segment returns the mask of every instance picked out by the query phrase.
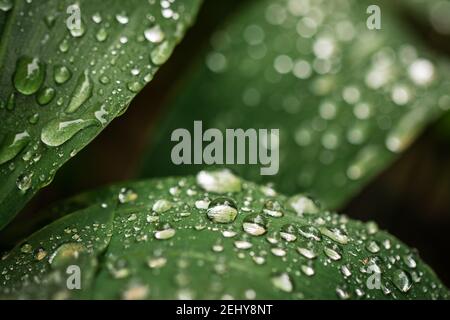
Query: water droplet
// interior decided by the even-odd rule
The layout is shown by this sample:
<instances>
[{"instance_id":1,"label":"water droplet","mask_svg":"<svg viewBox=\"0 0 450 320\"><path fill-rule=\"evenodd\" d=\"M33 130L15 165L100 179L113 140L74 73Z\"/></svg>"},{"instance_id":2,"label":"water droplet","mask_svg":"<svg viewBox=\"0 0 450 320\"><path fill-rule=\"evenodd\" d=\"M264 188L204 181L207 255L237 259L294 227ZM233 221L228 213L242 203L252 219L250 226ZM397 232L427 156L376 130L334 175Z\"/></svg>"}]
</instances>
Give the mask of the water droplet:
<instances>
[{"instance_id":1,"label":"water droplet","mask_svg":"<svg viewBox=\"0 0 450 320\"><path fill-rule=\"evenodd\" d=\"M208 218L214 222L219 223L229 223L234 221L238 213L236 205L233 200L229 198L222 197L214 199L208 206L207 214Z\"/></svg>"},{"instance_id":2,"label":"water droplet","mask_svg":"<svg viewBox=\"0 0 450 320\"><path fill-rule=\"evenodd\" d=\"M402 257L404 262L408 267L412 269L416 268L417 264L415 260L411 254L407 254L409 255L405 255Z\"/></svg>"},{"instance_id":3,"label":"water droplet","mask_svg":"<svg viewBox=\"0 0 450 320\"><path fill-rule=\"evenodd\" d=\"M391 279L394 285L401 291L405 293L409 291L412 285L409 275L404 271L400 269L398 269L393 272Z\"/></svg>"},{"instance_id":4,"label":"water droplet","mask_svg":"<svg viewBox=\"0 0 450 320\"><path fill-rule=\"evenodd\" d=\"M12 110L15 108L16 102L16 97L14 92L13 92L9 95L6 105L6 109L11 111Z\"/></svg>"},{"instance_id":5,"label":"water droplet","mask_svg":"<svg viewBox=\"0 0 450 320\"><path fill-rule=\"evenodd\" d=\"M149 291L149 287L147 285L137 284L132 284L130 287L125 290L122 294L122 299L125 300L141 300L145 299L148 295Z\"/></svg>"},{"instance_id":6,"label":"water droplet","mask_svg":"<svg viewBox=\"0 0 450 320\"><path fill-rule=\"evenodd\" d=\"M324 249L324 253L331 259L335 261L337 261L341 259L342 258L341 253L341 251L339 247L335 245L331 246L325 246Z\"/></svg>"},{"instance_id":7,"label":"water droplet","mask_svg":"<svg viewBox=\"0 0 450 320\"><path fill-rule=\"evenodd\" d=\"M37 95L36 100L37 101L39 105L43 106L46 105L52 101L55 95L55 91L53 88L49 87L45 87L40 90L39 91Z\"/></svg>"},{"instance_id":8,"label":"water droplet","mask_svg":"<svg viewBox=\"0 0 450 320\"><path fill-rule=\"evenodd\" d=\"M86 28L84 23L81 19L79 27L80 28L76 27L72 27L68 28L70 33L72 37L78 38L83 36L85 34Z\"/></svg>"},{"instance_id":9,"label":"water droplet","mask_svg":"<svg viewBox=\"0 0 450 320\"><path fill-rule=\"evenodd\" d=\"M265 234L267 231L267 222L265 218L262 215L258 214L253 214L248 216L244 219L243 226L243 230L247 233L253 236L259 236Z\"/></svg>"},{"instance_id":10,"label":"water droplet","mask_svg":"<svg viewBox=\"0 0 450 320\"><path fill-rule=\"evenodd\" d=\"M11 135L7 135L3 140L0 149L0 165L9 161L15 158L28 144L30 140L30 136L27 131L24 131L19 133Z\"/></svg>"},{"instance_id":11,"label":"water droplet","mask_svg":"<svg viewBox=\"0 0 450 320\"><path fill-rule=\"evenodd\" d=\"M72 97L65 111L67 113L72 113L78 110L79 107L89 99L92 95L93 89L93 85L91 80L89 76L89 71L87 70L81 74L78 79L74 90L72 94Z\"/></svg>"},{"instance_id":12,"label":"water droplet","mask_svg":"<svg viewBox=\"0 0 450 320\"><path fill-rule=\"evenodd\" d=\"M296 228L291 224L287 224L282 226L280 233L281 238L282 238L286 241L291 242L296 241L297 237L295 234L296 232Z\"/></svg>"},{"instance_id":13,"label":"water droplet","mask_svg":"<svg viewBox=\"0 0 450 320\"><path fill-rule=\"evenodd\" d=\"M386 139L386 146L390 151L398 153L401 152L411 145L411 144L420 132L421 128L421 123L429 117L429 109L427 105L423 105L413 109L405 114L390 131Z\"/></svg>"},{"instance_id":14,"label":"water droplet","mask_svg":"<svg viewBox=\"0 0 450 320\"><path fill-rule=\"evenodd\" d=\"M297 214L297 215L310 214L315 214L319 212L319 207L313 200L306 196L299 194L300 195L296 195L289 198L288 203L290 207L294 209Z\"/></svg>"},{"instance_id":15,"label":"water droplet","mask_svg":"<svg viewBox=\"0 0 450 320\"><path fill-rule=\"evenodd\" d=\"M43 260L47 255L47 253L43 248L39 248L36 250L34 255L36 260L39 261Z\"/></svg>"},{"instance_id":16,"label":"water droplet","mask_svg":"<svg viewBox=\"0 0 450 320\"><path fill-rule=\"evenodd\" d=\"M13 80L15 88L21 93L25 95L31 95L37 92L41 86L45 78L45 65L37 58L26 57L22 57L18 59L14 76Z\"/></svg>"},{"instance_id":17,"label":"water droplet","mask_svg":"<svg viewBox=\"0 0 450 320\"><path fill-rule=\"evenodd\" d=\"M64 39L60 42L59 46L59 50L63 53L67 52L69 49L69 41L67 39Z\"/></svg>"},{"instance_id":18,"label":"water droplet","mask_svg":"<svg viewBox=\"0 0 450 320\"><path fill-rule=\"evenodd\" d=\"M340 269L342 274L345 276L343 277L350 277L352 274L350 269L348 265L342 265Z\"/></svg>"},{"instance_id":19,"label":"water droplet","mask_svg":"<svg viewBox=\"0 0 450 320\"><path fill-rule=\"evenodd\" d=\"M163 41L165 37L165 35L159 25L156 25L152 27L146 30L145 29L144 35L147 40L153 43L159 43Z\"/></svg>"},{"instance_id":20,"label":"water droplet","mask_svg":"<svg viewBox=\"0 0 450 320\"><path fill-rule=\"evenodd\" d=\"M122 204L131 202L135 201L138 197L138 195L134 190L127 188L122 188L119 193L118 198L119 202Z\"/></svg>"},{"instance_id":21,"label":"water droplet","mask_svg":"<svg viewBox=\"0 0 450 320\"><path fill-rule=\"evenodd\" d=\"M315 272L314 268L308 265L302 265L301 268L302 272L306 275L308 276L312 276L316 273Z\"/></svg>"},{"instance_id":22,"label":"water droplet","mask_svg":"<svg viewBox=\"0 0 450 320\"><path fill-rule=\"evenodd\" d=\"M65 66L59 65L54 67L54 79L57 84L63 84L69 80L71 78L72 74L71 71Z\"/></svg>"},{"instance_id":23,"label":"water droplet","mask_svg":"<svg viewBox=\"0 0 450 320\"><path fill-rule=\"evenodd\" d=\"M81 253L83 253L86 249L83 244L79 243L65 243L60 246L50 255L49 260L50 264L55 267L64 265L70 262L74 259L78 259Z\"/></svg>"},{"instance_id":24,"label":"water droplet","mask_svg":"<svg viewBox=\"0 0 450 320\"><path fill-rule=\"evenodd\" d=\"M282 217L283 215L282 207L280 203L278 201L274 201L270 200L264 203L263 212L268 215L274 217Z\"/></svg>"},{"instance_id":25,"label":"water droplet","mask_svg":"<svg viewBox=\"0 0 450 320\"><path fill-rule=\"evenodd\" d=\"M378 253L380 250L380 248L377 242L373 240L367 243L366 248L369 252L374 253Z\"/></svg>"},{"instance_id":26,"label":"water droplet","mask_svg":"<svg viewBox=\"0 0 450 320\"><path fill-rule=\"evenodd\" d=\"M298 230L300 234L304 237L308 239L312 239L318 241L321 239L320 233L319 232L315 227L306 225L305 226L301 226Z\"/></svg>"},{"instance_id":27,"label":"water droplet","mask_svg":"<svg viewBox=\"0 0 450 320\"><path fill-rule=\"evenodd\" d=\"M241 189L241 180L237 177L229 170L223 169L224 170L208 171L200 171L197 175L196 180L198 185L208 192L212 192L221 194L231 192L239 192Z\"/></svg>"},{"instance_id":28,"label":"water droplet","mask_svg":"<svg viewBox=\"0 0 450 320\"><path fill-rule=\"evenodd\" d=\"M54 119L49 122L42 130L41 135L41 141L47 145L52 147L56 147L61 145L71 139L74 135L80 131L85 128L96 124L96 122L92 120L86 120L80 119L65 121L61 121L58 119Z\"/></svg>"},{"instance_id":29,"label":"water droplet","mask_svg":"<svg viewBox=\"0 0 450 320\"><path fill-rule=\"evenodd\" d=\"M154 237L159 240L164 240L172 238L175 234L176 233L175 229L172 228L170 224L166 223L161 223L158 227L154 234Z\"/></svg>"},{"instance_id":30,"label":"water droplet","mask_svg":"<svg viewBox=\"0 0 450 320\"><path fill-rule=\"evenodd\" d=\"M235 236L236 236L237 233L235 231L231 230L226 230L222 231L222 233L223 237L227 238L231 238Z\"/></svg>"},{"instance_id":31,"label":"water droplet","mask_svg":"<svg viewBox=\"0 0 450 320\"><path fill-rule=\"evenodd\" d=\"M12 9L13 5L13 4L12 0L0 0L0 10L3 10L1 11L6 12Z\"/></svg>"},{"instance_id":32,"label":"water droplet","mask_svg":"<svg viewBox=\"0 0 450 320\"><path fill-rule=\"evenodd\" d=\"M143 84L138 81L132 81L127 84L128 91L129 90L134 93L138 93L143 87Z\"/></svg>"},{"instance_id":33,"label":"water droplet","mask_svg":"<svg viewBox=\"0 0 450 320\"><path fill-rule=\"evenodd\" d=\"M102 42L106 40L108 36L108 33L106 29L104 28L100 28L96 34L96 39L100 42Z\"/></svg>"},{"instance_id":34,"label":"water droplet","mask_svg":"<svg viewBox=\"0 0 450 320\"><path fill-rule=\"evenodd\" d=\"M153 204L152 209L153 211L157 213L161 213L165 212L169 210L173 207L173 204L169 201L164 199L160 199Z\"/></svg>"},{"instance_id":35,"label":"water droplet","mask_svg":"<svg viewBox=\"0 0 450 320\"><path fill-rule=\"evenodd\" d=\"M161 65L163 64L168 60L172 53L174 49L175 45L173 42L168 41L164 41L157 47L151 52L150 57L151 61L156 65Z\"/></svg>"},{"instance_id":36,"label":"water droplet","mask_svg":"<svg viewBox=\"0 0 450 320\"><path fill-rule=\"evenodd\" d=\"M286 256L287 253L285 249L277 247L273 248L272 247L271 252L272 254L278 257L282 257Z\"/></svg>"},{"instance_id":37,"label":"water droplet","mask_svg":"<svg viewBox=\"0 0 450 320\"><path fill-rule=\"evenodd\" d=\"M126 24L129 22L129 19L127 15L123 12L119 14L118 14L115 16L117 21L121 24L125 25Z\"/></svg>"},{"instance_id":38,"label":"water droplet","mask_svg":"<svg viewBox=\"0 0 450 320\"><path fill-rule=\"evenodd\" d=\"M239 249L244 249L242 250L250 249L252 247L252 243L248 242L250 241L242 240L237 240L234 242L234 246Z\"/></svg>"},{"instance_id":39,"label":"water droplet","mask_svg":"<svg viewBox=\"0 0 450 320\"><path fill-rule=\"evenodd\" d=\"M31 187L32 183L32 174L22 174L17 178L16 183L17 187L22 191L26 191Z\"/></svg>"},{"instance_id":40,"label":"water droplet","mask_svg":"<svg viewBox=\"0 0 450 320\"><path fill-rule=\"evenodd\" d=\"M31 245L27 243L25 243L20 247L20 251L23 253L31 253L32 251L33 250Z\"/></svg>"},{"instance_id":41,"label":"water droplet","mask_svg":"<svg viewBox=\"0 0 450 320\"><path fill-rule=\"evenodd\" d=\"M418 59L409 66L408 73L412 81L416 84L420 86L425 86L432 82L434 78L435 74L434 66L429 60L423 59Z\"/></svg>"},{"instance_id":42,"label":"water droplet","mask_svg":"<svg viewBox=\"0 0 450 320\"><path fill-rule=\"evenodd\" d=\"M157 269L161 268L165 266L167 262L167 259L164 257L154 257L156 258L151 258L147 261L147 265L152 269Z\"/></svg>"},{"instance_id":43,"label":"water droplet","mask_svg":"<svg viewBox=\"0 0 450 320\"><path fill-rule=\"evenodd\" d=\"M292 281L290 277L287 273L281 273L283 274L276 275L271 278L272 282L272 283L276 288L280 290L288 293L293 291L293 285Z\"/></svg>"},{"instance_id":44,"label":"water droplet","mask_svg":"<svg viewBox=\"0 0 450 320\"><path fill-rule=\"evenodd\" d=\"M326 236L332 240L341 244L347 244L349 240L348 235L343 230L338 228L334 228L330 229L325 227L322 227L318 230L325 236Z\"/></svg>"},{"instance_id":45,"label":"water droplet","mask_svg":"<svg viewBox=\"0 0 450 320\"><path fill-rule=\"evenodd\" d=\"M313 259L317 257L317 254L315 246L310 242L306 243L307 244L297 248L298 253L308 259Z\"/></svg>"},{"instance_id":46,"label":"water droplet","mask_svg":"<svg viewBox=\"0 0 450 320\"><path fill-rule=\"evenodd\" d=\"M343 300L346 300L350 298L350 294L346 289L341 287L337 287L336 289L336 293L339 298Z\"/></svg>"}]
</instances>

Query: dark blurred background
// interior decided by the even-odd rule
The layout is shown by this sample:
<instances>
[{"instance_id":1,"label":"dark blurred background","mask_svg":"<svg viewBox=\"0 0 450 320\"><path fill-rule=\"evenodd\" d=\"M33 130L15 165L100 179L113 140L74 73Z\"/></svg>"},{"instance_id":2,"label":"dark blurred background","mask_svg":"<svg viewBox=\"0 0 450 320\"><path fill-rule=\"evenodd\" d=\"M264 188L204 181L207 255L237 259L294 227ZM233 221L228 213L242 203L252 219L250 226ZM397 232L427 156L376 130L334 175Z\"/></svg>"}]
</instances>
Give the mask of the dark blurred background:
<instances>
[{"instance_id":1,"label":"dark blurred background","mask_svg":"<svg viewBox=\"0 0 450 320\"><path fill-rule=\"evenodd\" d=\"M8 249L25 236L48 221L41 221L35 226L34 213L54 202L91 188L134 178L140 163L141 157L159 117L164 116L164 106L170 97L176 95L179 90L180 80L189 67L185 61L198 59L207 44L214 29L248 0L228 0L226 1L206 1L199 15L197 22L177 49L169 62L162 67L152 83L141 92L133 102L124 117L117 119L96 139L61 169L50 186L40 192L28 206L0 236L0 251ZM426 130L422 136L391 166L375 179L356 197L346 206L338 210L355 219L376 221L382 229L387 230L409 245L418 249L422 257L436 272L446 285L450 287L450 257L449 253L450 219L450 115L447 115ZM425 44L441 55L450 56L450 37L437 34L426 20L420 19L413 12L403 8L401 12L402 18Z\"/></svg>"}]
</instances>

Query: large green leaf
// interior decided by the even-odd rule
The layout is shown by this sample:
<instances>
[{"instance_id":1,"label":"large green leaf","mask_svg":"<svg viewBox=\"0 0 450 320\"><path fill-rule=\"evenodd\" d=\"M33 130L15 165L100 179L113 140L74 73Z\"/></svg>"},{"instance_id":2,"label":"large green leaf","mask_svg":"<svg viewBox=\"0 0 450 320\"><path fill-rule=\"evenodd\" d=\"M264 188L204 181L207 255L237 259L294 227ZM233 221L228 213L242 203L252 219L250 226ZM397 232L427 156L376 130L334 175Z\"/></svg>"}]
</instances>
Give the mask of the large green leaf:
<instances>
[{"instance_id":1,"label":"large green leaf","mask_svg":"<svg viewBox=\"0 0 450 320\"><path fill-rule=\"evenodd\" d=\"M144 85L152 79L159 66L164 63L193 20L199 6L200 0L174 1L165 2L138 0L84 0L75 2L67 0L13 1L1 1L0 14L0 29L1 33L0 58L0 230L39 189L50 183L57 170L87 144L110 122L125 111L131 100ZM79 29L73 29L72 14L80 9L81 24Z\"/></svg>"},{"instance_id":2,"label":"large green leaf","mask_svg":"<svg viewBox=\"0 0 450 320\"><path fill-rule=\"evenodd\" d=\"M201 165L174 165L171 159L171 149L177 142L171 142L171 133L178 128L186 128L193 134L193 120L203 121L203 129L217 128L224 132L225 128L280 128L280 172L275 176L260 176L260 165L235 165L229 167L254 182L274 181L280 190L289 194L307 191L320 198L328 208L337 208L342 205L409 146L425 126L450 107L449 63L434 59L423 48L389 1L377 2L381 9L381 30L370 30L366 27L367 9L372 2L358 0L316 1L277 0L273 1L255 1L237 14L212 37L209 49L192 68L191 76L185 79L185 89L176 94L167 118L155 131L148 155L142 165L142 176L148 177L194 173Z\"/></svg>"},{"instance_id":3,"label":"large green leaf","mask_svg":"<svg viewBox=\"0 0 450 320\"><path fill-rule=\"evenodd\" d=\"M316 203L302 195L290 197L279 194L269 186L261 186L242 180L226 170L201 172L196 177L172 178L126 183L82 195L69 202L81 204L80 199L92 199L93 203L85 209L71 214L52 224L26 241L34 249L39 246L49 253L39 261L33 261L35 254L19 245L0 262L0 289L5 297L49 298L60 297L67 298L160 299L175 298L214 299L218 298L259 299L437 299L448 298L448 292L429 267L422 262L416 251L412 250L384 231L380 231L374 222L363 223L320 209ZM49 262L57 247L73 240L61 232L63 228L81 235L76 244L93 247L87 256L98 262L94 277L89 277L88 286L76 292L53 291L40 279L47 279L54 273L64 274L64 269ZM98 219L114 206L101 209L101 203L116 202L112 232L97 230L101 239L109 239L106 250L91 239L91 220ZM373 283L374 272L379 272L381 286L370 289L366 283ZM58 288L65 287L66 278L61 276L60 281L50 283ZM62 265L77 264L73 259ZM83 275L85 264L80 264Z\"/></svg>"}]
</instances>

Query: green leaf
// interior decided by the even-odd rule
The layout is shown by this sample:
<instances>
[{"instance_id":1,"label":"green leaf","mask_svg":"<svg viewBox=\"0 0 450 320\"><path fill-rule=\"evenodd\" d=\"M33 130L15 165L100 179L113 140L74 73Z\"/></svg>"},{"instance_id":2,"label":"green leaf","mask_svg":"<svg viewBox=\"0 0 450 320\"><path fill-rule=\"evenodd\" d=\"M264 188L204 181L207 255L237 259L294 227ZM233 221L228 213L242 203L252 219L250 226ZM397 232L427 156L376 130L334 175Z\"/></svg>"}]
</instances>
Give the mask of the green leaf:
<instances>
[{"instance_id":1,"label":"green leaf","mask_svg":"<svg viewBox=\"0 0 450 320\"><path fill-rule=\"evenodd\" d=\"M176 1L163 8L159 1L153 2L134 0L127 1L113 0L107 2L99 0L63 1L50 0L34 1L18 0L14 1L2 1L0 13L0 30L1 34L0 59L0 229L5 226L37 191L51 182L57 170L86 145L112 121L126 110L131 100L144 85L151 80L161 64L165 62L192 22L201 0ZM73 24L78 8L81 16L80 28Z\"/></svg>"},{"instance_id":2,"label":"green leaf","mask_svg":"<svg viewBox=\"0 0 450 320\"><path fill-rule=\"evenodd\" d=\"M99 299L119 298L126 299L156 299L179 298L210 299L228 298L247 299L439 299L449 298L449 293L430 268L421 261L418 254L384 231L380 231L374 222L364 223L351 220L345 216L322 210L314 201L303 195L287 197L266 186L261 186L242 180L226 170L201 172L195 177L171 178L127 183L88 193L80 197L94 201L89 208L67 216L26 240L34 247L38 245L48 249L47 257L31 263L33 253L21 252L19 245L0 262L0 291L7 297L66 297L70 298L87 297ZM50 291L40 279L46 279L52 274L48 258L52 256L55 248L66 241L62 228L70 230L77 228L81 237L77 243L83 246L91 244L94 249L87 256L97 261L95 276L89 278L89 286L81 288L75 297ZM90 242L91 220L101 216L113 206L102 209L100 203L116 201L112 234L110 239L99 229L99 238L109 240L106 250ZM370 289L366 283L374 283L374 272L379 272L380 286ZM66 278L62 275L58 288L65 286ZM27 290L38 284L42 291ZM26 264L32 266L31 270L19 267ZM78 222L78 217L85 217L85 222ZM88 230L88 236L82 236L84 230ZM33 277L39 269L38 278Z\"/></svg>"},{"instance_id":3,"label":"green leaf","mask_svg":"<svg viewBox=\"0 0 450 320\"><path fill-rule=\"evenodd\" d=\"M81 292L68 290L65 279L69 276L66 271L69 266L76 265L82 270L81 285L85 288L90 288L98 267L98 262L97 258L107 247L111 238L112 232L115 203L109 203L105 202L68 215L36 232L10 252L3 256L0 263L3 274L2 279L2 290L0 290L0 297L7 297L20 289L22 297L29 297L45 299L56 299L83 298L85 292Z\"/></svg>"},{"instance_id":4,"label":"green leaf","mask_svg":"<svg viewBox=\"0 0 450 320\"><path fill-rule=\"evenodd\" d=\"M156 129L146 158L142 165L142 177L191 174L204 166L198 165L174 165L171 159L171 150L177 142L171 142L171 133L178 128L186 128L193 134L193 120L203 121L203 131L216 127L224 133L226 128L259 129L279 129L280 171L275 176L260 176L261 165L230 165L230 169L255 182L273 181L280 190L286 193L309 192L320 199L326 207L335 209L343 205L376 175L396 159L398 155L410 145L425 126L450 107L449 90L449 67L447 62L433 58L405 26L388 1L380 2L382 17L382 30L369 30L366 26L368 1L314 1L304 5L295 1L278 0L274 1L254 1L212 35L210 48L193 67L192 76L185 79L184 90L178 93L170 107L167 119Z\"/></svg>"}]
</instances>

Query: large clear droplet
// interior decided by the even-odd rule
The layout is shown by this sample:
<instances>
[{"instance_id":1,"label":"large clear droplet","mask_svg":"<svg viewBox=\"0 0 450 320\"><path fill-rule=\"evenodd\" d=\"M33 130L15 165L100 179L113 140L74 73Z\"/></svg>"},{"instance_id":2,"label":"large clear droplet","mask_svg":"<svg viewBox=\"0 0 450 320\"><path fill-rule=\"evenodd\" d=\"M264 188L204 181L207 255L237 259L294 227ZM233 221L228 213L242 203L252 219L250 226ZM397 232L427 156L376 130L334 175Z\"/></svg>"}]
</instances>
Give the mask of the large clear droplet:
<instances>
[{"instance_id":1,"label":"large clear droplet","mask_svg":"<svg viewBox=\"0 0 450 320\"><path fill-rule=\"evenodd\" d=\"M13 79L14 86L19 92L25 95L31 95L37 92L41 86L45 78L45 65L37 58L33 58L24 56L18 59Z\"/></svg>"}]
</instances>

